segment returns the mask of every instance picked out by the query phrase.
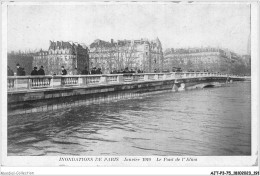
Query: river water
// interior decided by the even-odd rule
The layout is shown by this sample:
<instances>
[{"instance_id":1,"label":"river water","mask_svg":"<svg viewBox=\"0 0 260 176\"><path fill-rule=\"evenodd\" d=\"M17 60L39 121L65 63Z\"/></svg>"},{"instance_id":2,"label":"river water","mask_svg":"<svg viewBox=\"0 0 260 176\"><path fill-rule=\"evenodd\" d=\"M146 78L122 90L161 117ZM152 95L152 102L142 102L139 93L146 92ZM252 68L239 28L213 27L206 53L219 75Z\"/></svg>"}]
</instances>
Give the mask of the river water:
<instances>
[{"instance_id":1,"label":"river water","mask_svg":"<svg viewBox=\"0 0 260 176\"><path fill-rule=\"evenodd\" d=\"M161 155L170 156L170 155L213 156L251 155L251 99L250 82L235 82L224 87L212 88L178 92L164 92L126 100L121 100L114 102L68 108L49 112L20 115L8 116L8 155L92 155Z\"/></svg>"}]
</instances>

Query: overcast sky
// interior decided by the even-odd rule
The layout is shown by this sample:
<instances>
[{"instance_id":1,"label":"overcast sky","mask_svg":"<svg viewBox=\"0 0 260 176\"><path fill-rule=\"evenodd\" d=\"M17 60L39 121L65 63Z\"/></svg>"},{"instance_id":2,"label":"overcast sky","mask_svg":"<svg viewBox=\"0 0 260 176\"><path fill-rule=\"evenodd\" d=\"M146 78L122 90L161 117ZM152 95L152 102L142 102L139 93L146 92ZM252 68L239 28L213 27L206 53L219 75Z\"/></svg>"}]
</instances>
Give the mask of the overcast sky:
<instances>
[{"instance_id":1,"label":"overcast sky","mask_svg":"<svg viewBox=\"0 0 260 176\"><path fill-rule=\"evenodd\" d=\"M247 48L248 38L250 34L250 6L243 4L214 4L209 5L205 4L186 4L184 5L171 3L163 4L156 3L152 4L120 4L111 3L107 5L100 3L94 4L72 5L8 5L8 51L15 50L42 49L47 50L49 45L49 40L55 40L72 41L89 45L96 39L106 40L110 42L111 37L115 40L122 39L137 39L144 38L153 39L157 37L160 39L164 50L167 48L192 47L208 46L228 48L240 54L246 54Z\"/></svg>"}]
</instances>

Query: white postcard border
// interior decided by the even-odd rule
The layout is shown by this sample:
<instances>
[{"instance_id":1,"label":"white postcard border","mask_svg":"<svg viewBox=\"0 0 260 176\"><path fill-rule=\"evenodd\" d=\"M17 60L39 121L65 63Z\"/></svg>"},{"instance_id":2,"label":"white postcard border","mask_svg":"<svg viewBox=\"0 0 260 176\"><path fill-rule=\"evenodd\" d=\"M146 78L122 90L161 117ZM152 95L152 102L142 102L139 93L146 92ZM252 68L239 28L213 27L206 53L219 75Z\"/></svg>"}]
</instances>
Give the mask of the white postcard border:
<instances>
[{"instance_id":1,"label":"white postcard border","mask_svg":"<svg viewBox=\"0 0 260 176\"><path fill-rule=\"evenodd\" d=\"M195 166L198 167L244 167L248 170L254 168L253 170L259 167L259 149L259 74L259 3L251 1L251 31L252 71L252 80L251 84L252 94L252 102L251 107L252 119L251 123L252 131L252 156L200 156L196 157L192 156L170 156L164 157L150 156L78 156L43 156L45 157L37 156L8 156L7 151L7 96L5 92L7 91L6 86L7 82L6 79L2 79L6 77L7 54L7 4L10 5L10 3L2 3L2 48L1 71L1 130L2 152L1 165L4 170L13 170L13 167L22 167L24 170L26 166L35 171L35 168L30 168L34 166L43 166L47 167L51 166L86 166L95 173L106 174L106 171L102 173L98 168L91 166L104 166L109 168L104 170L110 170L110 167L129 166L126 170L130 173L134 173L131 168L139 166L138 170L145 170L154 173L158 173L151 167L171 167L176 166L181 168L175 168L184 172L187 170L182 167L190 167L191 169ZM125 157L130 158L138 158L142 161L126 162L124 161ZM156 160L159 158L163 160L166 158L173 158L174 161L170 162L160 162ZM192 158L198 161L176 161L177 157L181 160L184 158ZM16 4L25 5L36 4L33 2L15 2ZM70 173L65 167L59 168L62 174ZM86 161L82 159L79 161L72 161L75 160L80 160L76 158L93 158L94 161ZM118 161L104 161L105 158L119 158ZM151 158L152 162L147 162L141 160L144 158ZM65 160L61 160L61 158L75 158L70 161ZM48 2L48 4L60 4L60 2ZM40 173L44 173L47 171L42 167ZM101 158L103 161L96 161L96 158ZM170 168L164 168L171 174ZM45 3L43 2L35 2L40 5ZM85 170L82 168L74 168L77 170ZM69 5L74 3L62 2ZM85 2L75 2L80 4ZM230 3L239 3L237 2L227 2ZM97 2L101 4L105 2ZM202 4L206 2L198 2ZM148 168L141 168L143 167L150 167ZM69 167L72 171L73 168ZM168 3L167 1L162 3Z\"/></svg>"}]
</instances>

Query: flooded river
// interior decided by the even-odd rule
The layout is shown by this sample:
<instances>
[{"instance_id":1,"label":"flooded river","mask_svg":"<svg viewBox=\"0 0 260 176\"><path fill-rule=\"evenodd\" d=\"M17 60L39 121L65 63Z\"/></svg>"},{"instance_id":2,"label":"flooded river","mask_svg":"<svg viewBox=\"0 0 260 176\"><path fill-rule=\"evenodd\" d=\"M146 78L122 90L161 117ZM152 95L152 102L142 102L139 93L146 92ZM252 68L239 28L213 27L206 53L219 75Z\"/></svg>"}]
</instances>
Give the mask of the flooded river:
<instances>
[{"instance_id":1,"label":"flooded river","mask_svg":"<svg viewBox=\"0 0 260 176\"><path fill-rule=\"evenodd\" d=\"M93 105L74 107L48 112L37 113L21 115L8 116L8 155L88 155L164 155L168 156L173 155L195 155L199 156L206 155L217 156L230 155L251 155L251 99L250 82L236 82L223 87L202 89L178 92L163 92L137 98Z\"/></svg>"}]
</instances>

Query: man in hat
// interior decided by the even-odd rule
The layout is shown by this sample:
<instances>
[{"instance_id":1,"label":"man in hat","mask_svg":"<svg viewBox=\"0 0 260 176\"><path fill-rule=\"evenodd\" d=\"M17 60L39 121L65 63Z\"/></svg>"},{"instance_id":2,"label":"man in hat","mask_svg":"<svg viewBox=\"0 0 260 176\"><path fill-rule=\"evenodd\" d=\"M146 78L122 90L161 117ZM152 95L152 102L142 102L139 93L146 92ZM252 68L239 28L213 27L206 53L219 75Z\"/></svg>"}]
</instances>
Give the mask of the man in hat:
<instances>
[{"instance_id":1,"label":"man in hat","mask_svg":"<svg viewBox=\"0 0 260 176\"><path fill-rule=\"evenodd\" d=\"M96 74L96 67L93 67L91 71L91 74Z\"/></svg>"},{"instance_id":2,"label":"man in hat","mask_svg":"<svg viewBox=\"0 0 260 176\"><path fill-rule=\"evenodd\" d=\"M17 76L22 76L23 74L23 70L20 66L19 63L15 66L17 66Z\"/></svg>"},{"instance_id":3,"label":"man in hat","mask_svg":"<svg viewBox=\"0 0 260 176\"><path fill-rule=\"evenodd\" d=\"M65 68L64 67L64 66L61 67L62 71L61 70L62 75L67 75L67 72Z\"/></svg>"},{"instance_id":4,"label":"man in hat","mask_svg":"<svg viewBox=\"0 0 260 176\"><path fill-rule=\"evenodd\" d=\"M102 74L101 68L97 68L96 73L97 74Z\"/></svg>"},{"instance_id":5,"label":"man in hat","mask_svg":"<svg viewBox=\"0 0 260 176\"><path fill-rule=\"evenodd\" d=\"M45 72L43 68L44 68L42 65L38 71L38 75L45 75Z\"/></svg>"},{"instance_id":6,"label":"man in hat","mask_svg":"<svg viewBox=\"0 0 260 176\"><path fill-rule=\"evenodd\" d=\"M34 67L34 68L31 73L32 76L37 75L38 75L37 67Z\"/></svg>"}]
</instances>

